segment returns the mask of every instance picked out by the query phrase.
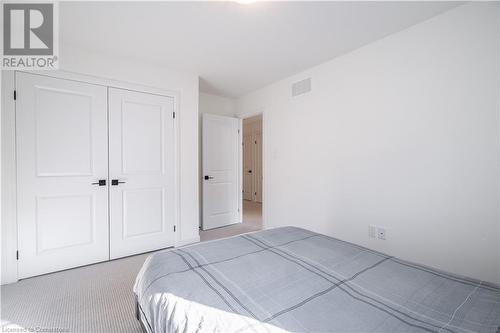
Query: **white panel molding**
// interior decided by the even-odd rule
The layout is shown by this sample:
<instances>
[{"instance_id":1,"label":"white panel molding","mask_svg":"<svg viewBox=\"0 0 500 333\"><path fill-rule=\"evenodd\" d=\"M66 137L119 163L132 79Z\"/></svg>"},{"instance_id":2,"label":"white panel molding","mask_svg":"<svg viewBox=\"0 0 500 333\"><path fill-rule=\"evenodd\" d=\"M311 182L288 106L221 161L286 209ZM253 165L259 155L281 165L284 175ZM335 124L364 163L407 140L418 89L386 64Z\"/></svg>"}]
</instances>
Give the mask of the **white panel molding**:
<instances>
[{"instance_id":1,"label":"white panel molding","mask_svg":"<svg viewBox=\"0 0 500 333\"><path fill-rule=\"evenodd\" d=\"M165 173L165 164L164 147L164 143L162 142L159 149L161 156L160 154L159 167L155 170L152 169L148 170L134 170L127 167L127 158L128 156L127 151L122 149L121 160L121 168L123 175L143 175L147 174L154 175L161 175ZM163 124L164 119L165 115L165 110L154 105L143 103L138 103L135 101L129 101L125 100L122 102L121 115L122 132L121 134L122 140L128 141L126 139L128 135L126 129L126 124L127 110L125 107L126 104L140 104L146 106L152 106L158 109L158 115L159 119L155 125L159 124ZM165 134L164 129L161 125L160 127L160 136L164 139ZM142 109L141 112L145 112ZM134 122L133 125L137 125ZM132 160L136 160L134 157Z\"/></svg>"},{"instance_id":2,"label":"white panel molding","mask_svg":"<svg viewBox=\"0 0 500 333\"><path fill-rule=\"evenodd\" d=\"M165 195L165 191L161 188L146 188L144 189L138 189L124 190L122 193L122 199L121 197L123 208L123 222L122 220L123 226L123 239L133 238L135 237L142 236L150 234L161 233L165 230L165 222L163 219L158 228L146 232L134 233L129 233L128 217L127 206L126 204L127 200L127 196L133 193L138 194L136 193L153 192L159 192L160 196L160 203L164 200ZM162 217L165 213L163 207L161 211Z\"/></svg>"},{"instance_id":3,"label":"white panel molding","mask_svg":"<svg viewBox=\"0 0 500 333\"><path fill-rule=\"evenodd\" d=\"M88 134L88 170L83 170L79 172L70 172L72 173L64 172L45 172L40 170L42 160L40 151L43 146L41 145L42 141L40 135L42 125L44 121L39 109L35 113L35 127L36 147L35 151L36 157L35 159L36 163L36 169L37 177L54 177L77 176L89 176L93 174L94 170L94 162L92 158L92 149L93 151L91 132L91 110L93 101L91 95L70 90L41 86L36 86L36 95L38 100L42 92L53 93L57 93L66 95L70 95L78 97L87 97L89 104L89 108L86 110L87 114L87 119L89 127L85 130ZM58 145L62 140L54 140L57 142L50 142L49 146ZM60 163L54 163L58 165Z\"/></svg>"},{"instance_id":4,"label":"white panel molding","mask_svg":"<svg viewBox=\"0 0 500 333\"><path fill-rule=\"evenodd\" d=\"M57 249L94 243L96 234L95 229L96 229L95 208L95 197L91 194L70 194L66 195L36 196L35 201L36 199L36 219L35 223L37 232L36 235L36 253L39 254ZM42 248L43 242L41 236L43 221L40 216L44 201L60 199L70 199L69 198L76 199L74 198L88 199L88 203L90 210L90 221L89 228L90 232L87 234L88 238L81 241L68 244L64 244L60 246L53 246L46 248ZM67 243L67 238L62 241Z\"/></svg>"}]
</instances>

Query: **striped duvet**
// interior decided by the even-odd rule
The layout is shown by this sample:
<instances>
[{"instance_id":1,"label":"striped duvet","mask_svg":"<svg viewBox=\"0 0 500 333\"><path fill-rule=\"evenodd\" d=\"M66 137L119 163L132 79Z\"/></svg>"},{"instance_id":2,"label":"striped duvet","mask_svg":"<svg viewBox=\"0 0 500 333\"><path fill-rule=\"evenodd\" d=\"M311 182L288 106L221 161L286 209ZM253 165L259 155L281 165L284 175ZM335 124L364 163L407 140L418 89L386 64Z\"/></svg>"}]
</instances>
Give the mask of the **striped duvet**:
<instances>
[{"instance_id":1,"label":"striped duvet","mask_svg":"<svg viewBox=\"0 0 500 333\"><path fill-rule=\"evenodd\" d=\"M450 333L475 332L500 332L500 288L494 285L446 273L400 260L362 247L306 230L292 227L283 227L156 253L148 258L137 278L134 289L137 299L139 313L146 331L153 332L284 332L446 332Z\"/></svg>"}]
</instances>

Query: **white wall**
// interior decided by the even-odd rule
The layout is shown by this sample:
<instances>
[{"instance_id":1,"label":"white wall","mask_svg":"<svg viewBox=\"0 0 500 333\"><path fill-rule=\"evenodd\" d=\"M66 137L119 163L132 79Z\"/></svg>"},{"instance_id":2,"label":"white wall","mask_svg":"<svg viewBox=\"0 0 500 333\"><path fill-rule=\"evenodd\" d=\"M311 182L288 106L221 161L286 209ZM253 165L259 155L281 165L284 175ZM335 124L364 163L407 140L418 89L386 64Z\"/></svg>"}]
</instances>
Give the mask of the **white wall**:
<instances>
[{"instance_id":1,"label":"white wall","mask_svg":"<svg viewBox=\"0 0 500 333\"><path fill-rule=\"evenodd\" d=\"M264 109L265 161L264 206L266 210L265 227L288 225L301 226L412 261L500 284L499 159L499 5L494 3L471 3L460 7L335 59L242 97L238 101L238 112L242 114ZM291 83L307 77L312 77L312 93L296 98L290 98ZM387 241L368 239L368 224L383 226L387 229Z\"/></svg>"},{"instance_id":2,"label":"white wall","mask_svg":"<svg viewBox=\"0 0 500 333\"><path fill-rule=\"evenodd\" d=\"M234 99L216 95L200 92L199 97L199 110L200 114L205 113L220 115L225 116L234 116L236 113L236 100Z\"/></svg>"},{"instance_id":3,"label":"white wall","mask_svg":"<svg viewBox=\"0 0 500 333\"><path fill-rule=\"evenodd\" d=\"M60 51L60 70L95 76L102 78L138 84L176 92L179 97L178 113L179 147L179 160L180 177L179 181L180 195L180 225L177 229L177 245L199 241L199 232L198 228L199 212L198 153L198 78L196 74L184 73L142 62L106 56L77 49L61 44ZM11 260L13 250L15 254L15 247L4 245L11 244L16 238L15 217L10 214L15 210L15 202L3 196L2 205L2 283L15 281L16 271L16 262ZM2 145L3 171L11 171L14 164L13 153L9 147ZM15 177L10 176L5 178L3 172L2 193L14 193L10 190L15 187ZM10 125L3 123L3 139L13 133L13 123L9 117ZM12 89L1 89L4 96L11 97ZM2 105L2 118L5 118L4 105ZM6 204L11 209L6 209Z\"/></svg>"}]
</instances>

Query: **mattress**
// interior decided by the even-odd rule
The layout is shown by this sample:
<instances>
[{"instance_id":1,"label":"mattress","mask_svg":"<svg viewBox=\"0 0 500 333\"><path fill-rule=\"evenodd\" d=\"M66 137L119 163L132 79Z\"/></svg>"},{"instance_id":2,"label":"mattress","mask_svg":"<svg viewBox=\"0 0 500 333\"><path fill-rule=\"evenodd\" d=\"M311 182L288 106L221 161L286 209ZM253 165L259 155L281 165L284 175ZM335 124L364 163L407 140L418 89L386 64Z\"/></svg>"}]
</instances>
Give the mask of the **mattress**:
<instances>
[{"instance_id":1,"label":"mattress","mask_svg":"<svg viewBox=\"0 0 500 333\"><path fill-rule=\"evenodd\" d=\"M155 253L147 259L138 276L134 288L137 301L137 310L146 331L153 332L345 332L500 332L500 290L499 286L414 264L340 240L299 228L282 227Z\"/></svg>"}]
</instances>

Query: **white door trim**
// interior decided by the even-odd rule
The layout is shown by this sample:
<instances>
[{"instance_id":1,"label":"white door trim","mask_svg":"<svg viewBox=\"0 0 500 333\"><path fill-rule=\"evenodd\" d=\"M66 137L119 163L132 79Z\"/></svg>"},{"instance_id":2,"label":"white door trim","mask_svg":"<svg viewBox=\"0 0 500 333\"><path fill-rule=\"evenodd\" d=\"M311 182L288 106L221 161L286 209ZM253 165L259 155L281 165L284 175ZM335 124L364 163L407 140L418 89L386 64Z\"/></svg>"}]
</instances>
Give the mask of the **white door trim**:
<instances>
[{"instance_id":1,"label":"white door trim","mask_svg":"<svg viewBox=\"0 0 500 333\"><path fill-rule=\"evenodd\" d=\"M16 258L16 253L18 246L18 239L17 206L16 199L17 195L16 174L17 163L15 157L16 148L15 133L15 103L13 99L13 92L15 88L15 72L25 72L50 77L76 81L109 87L165 96L174 98L174 110L176 117L174 122L175 142L175 194L175 218L176 232L174 246L180 246L199 241L199 238L195 239L183 240L181 236L180 213L180 156L179 115L180 92L169 90L134 83L103 78L60 70L56 71L3 71L1 76L1 94L2 98L1 113L1 179L1 214L0 237L2 246L1 251L1 274L0 285L18 282L18 266ZM4 195L9 192L9 196Z\"/></svg>"},{"instance_id":2,"label":"white door trim","mask_svg":"<svg viewBox=\"0 0 500 333\"><path fill-rule=\"evenodd\" d=\"M97 77L89 75L72 72L68 71L58 70L56 71L14 71L17 72L21 72L57 78L82 82L113 88L119 88L121 89L147 93L170 97L174 97L177 101L180 95L179 92L154 87L135 83Z\"/></svg>"},{"instance_id":3,"label":"white door trim","mask_svg":"<svg viewBox=\"0 0 500 333\"><path fill-rule=\"evenodd\" d=\"M17 187L16 183L17 175L16 153L15 108L15 103L12 95L15 88L15 71L2 71L2 82L1 129L1 217L1 230L0 234L1 238L1 284L17 282L18 278L18 269L16 257L17 245Z\"/></svg>"},{"instance_id":4,"label":"white door trim","mask_svg":"<svg viewBox=\"0 0 500 333\"><path fill-rule=\"evenodd\" d=\"M254 177L253 192L253 201L258 202L262 202L262 160L262 132L262 128L253 134L254 142L254 153L253 168L255 171Z\"/></svg>"},{"instance_id":5,"label":"white door trim","mask_svg":"<svg viewBox=\"0 0 500 333\"><path fill-rule=\"evenodd\" d=\"M243 139L243 119L239 118L239 125L238 138L239 146L238 169L238 192L239 196L238 200L239 222L240 223L244 222L243 221L243 166L243 145L242 147Z\"/></svg>"}]
</instances>

